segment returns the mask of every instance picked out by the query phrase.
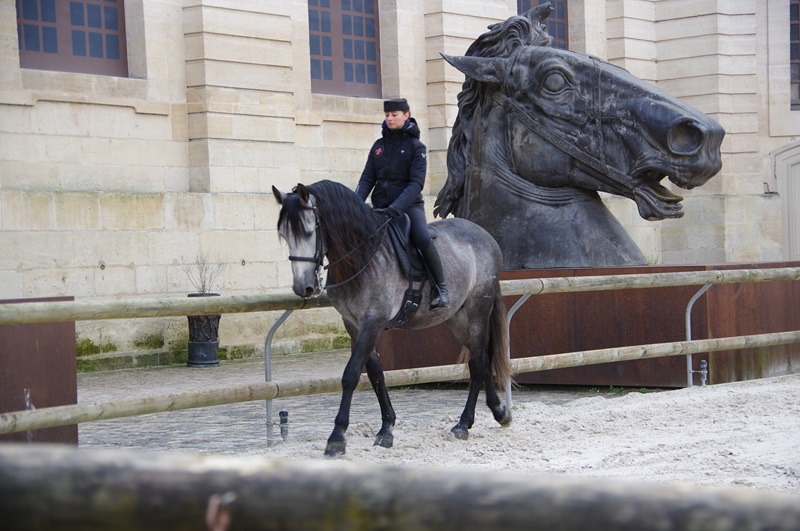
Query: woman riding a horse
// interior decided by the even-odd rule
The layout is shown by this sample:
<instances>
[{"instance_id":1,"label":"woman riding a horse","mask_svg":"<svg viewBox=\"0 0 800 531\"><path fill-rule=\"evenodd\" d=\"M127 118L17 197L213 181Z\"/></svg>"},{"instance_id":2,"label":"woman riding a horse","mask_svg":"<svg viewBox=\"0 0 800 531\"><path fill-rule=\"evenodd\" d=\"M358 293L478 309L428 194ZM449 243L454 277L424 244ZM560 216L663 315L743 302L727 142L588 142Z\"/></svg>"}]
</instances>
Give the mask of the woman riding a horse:
<instances>
[{"instance_id":1,"label":"woman riding a horse","mask_svg":"<svg viewBox=\"0 0 800 531\"><path fill-rule=\"evenodd\" d=\"M447 308L449 301L441 261L437 251L432 242L424 210L424 203L421 193L425 183L426 171L426 146L419 140L420 131L416 121L410 114L410 108L407 100L402 98L384 101L385 120L382 125L382 136L373 144L355 192L364 202L372 192L372 206L383 210L385 216L390 219L406 213L411 220L411 239L422 255L438 289L438 297L433 297L431 308Z\"/></svg>"}]
</instances>

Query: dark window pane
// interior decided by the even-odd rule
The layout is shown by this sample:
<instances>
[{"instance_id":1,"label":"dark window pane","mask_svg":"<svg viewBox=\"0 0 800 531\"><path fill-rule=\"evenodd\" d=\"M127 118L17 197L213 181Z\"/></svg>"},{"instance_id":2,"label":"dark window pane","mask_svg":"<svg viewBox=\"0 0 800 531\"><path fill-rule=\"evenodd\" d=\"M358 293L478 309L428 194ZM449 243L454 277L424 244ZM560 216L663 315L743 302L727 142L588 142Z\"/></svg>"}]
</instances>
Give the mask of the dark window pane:
<instances>
[{"instance_id":1,"label":"dark window pane","mask_svg":"<svg viewBox=\"0 0 800 531\"><path fill-rule=\"evenodd\" d=\"M352 0L352 11L361 13L362 11L363 13L363 4L362 0Z\"/></svg>"},{"instance_id":2,"label":"dark window pane","mask_svg":"<svg viewBox=\"0 0 800 531\"><path fill-rule=\"evenodd\" d=\"M86 42L85 43L86 37L85 32L76 30L72 30L72 51L73 55L78 56L84 57L87 55Z\"/></svg>"},{"instance_id":3,"label":"dark window pane","mask_svg":"<svg viewBox=\"0 0 800 531\"><path fill-rule=\"evenodd\" d=\"M794 42L799 41L800 41L800 24L792 24L790 28L790 40Z\"/></svg>"},{"instance_id":4,"label":"dark window pane","mask_svg":"<svg viewBox=\"0 0 800 531\"><path fill-rule=\"evenodd\" d=\"M363 64L357 64L355 65L356 73L356 82L359 83L364 83L366 82L366 78L365 65Z\"/></svg>"},{"instance_id":5,"label":"dark window pane","mask_svg":"<svg viewBox=\"0 0 800 531\"><path fill-rule=\"evenodd\" d=\"M324 36L322 39L322 55L328 57L332 57L332 39L328 36Z\"/></svg>"},{"instance_id":6,"label":"dark window pane","mask_svg":"<svg viewBox=\"0 0 800 531\"><path fill-rule=\"evenodd\" d=\"M330 8L330 0L320 0L320 7L326 8Z\"/></svg>"},{"instance_id":7,"label":"dark window pane","mask_svg":"<svg viewBox=\"0 0 800 531\"><path fill-rule=\"evenodd\" d=\"M310 35L309 40L310 54L316 56L321 55L321 51L320 38L318 35Z\"/></svg>"},{"instance_id":8,"label":"dark window pane","mask_svg":"<svg viewBox=\"0 0 800 531\"><path fill-rule=\"evenodd\" d=\"M318 0L309 0L308 3L309 6L313 6L315 7L319 5L318 2Z\"/></svg>"},{"instance_id":9,"label":"dark window pane","mask_svg":"<svg viewBox=\"0 0 800 531\"><path fill-rule=\"evenodd\" d=\"M309 10L309 27L310 31L319 31L320 26L319 21L319 11L313 10Z\"/></svg>"},{"instance_id":10,"label":"dark window pane","mask_svg":"<svg viewBox=\"0 0 800 531\"><path fill-rule=\"evenodd\" d=\"M800 84L792 84L791 87L791 101L794 102L800 102Z\"/></svg>"},{"instance_id":11,"label":"dark window pane","mask_svg":"<svg viewBox=\"0 0 800 531\"><path fill-rule=\"evenodd\" d=\"M366 59L369 61L377 61L377 55L376 46L374 42L369 42L369 40L366 44Z\"/></svg>"},{"instance_id":12,"label":"dark window pane","mask_svg":"<svg viewBox=\"0 0 800 531\"><path fill-rule=\"evenodd\" d=\"M374 14L375 12L374 0L365 0L364 3L364 12L368 14Z\"/></svg>"},{"instance_id":13,"label":"dark window pane","mask_svg":"<svg viewBox=\"0 0 800 531\"><path fill-rule=\"evenodd\" d=\"M359 16L353 16L353 34L356 36L364 36L363 21L363 17Z\"/></svg>"},{"instance_id":14,"label":"dark window pane","mask_svg":"<svg viewBox=\"0 0 800 531\"><path fill-rule=\"evenodd\" d=\"M26 20L30 20L37 21L39 20L37 0L23 0L22 4L23 18Z\"/></svg>"},{"instance_id":15,"label":"dark window pane","mask_svg":"<svg viewBox=\"0 0 800 531\"><path fill-rule=\"evenodd\" d=\"M375 22L374 18L370 17L365 17L365 36L368 38L376 38L375 26Z\"/></svg>"},{"instance_id":16,"label":"dark window pane","mask_svg":"<svg viewBox=\"0 0 800 531\"><path fill-rule=\"evenodd\" d=\"M311 79L321 79L321 60L312 58L310 62L311 69Z\"/></svg>"},{"instance_id":17,"label":"dark window pane","mask_svg":"<svg viewBox=\"0 0 800 531\"><path fill-rule=\"evenodd\" d=\"M101 9L99 5L91 4L87 4L86 8L87 12L87 16L88 26L94 28L102 28L102 24Z\"/></svg>"},{"instance_id":18,"label":"dark window pane","mask_svg":"<svg viewBox=\"0 0 800 531\"><path fill-rule=\"evenodd\" d=\"M351 11L351 0L342 0L341 2L342 10L345 11Z\"/></svg>"},{"instance_id":19,"label":"dark window pane","mask_svg":"<svg viewBox=\"0 0 800 531\"><path fill-rule=\"evenodd\" d=\"M346 82L350 83L354 81L354 76L353 63L345 62L344 65L344 78Z\"/></svg>"},{"instance_id":20,"label":"dark window pane","mask_svg":"<svg viewBox=\"0 0 800 531\"><path fill-rule=\"evenodd\" d=\"M353 35L352 24L352 18L350 15L346 15L342 14L342 33L345 35Z\"/></svg>"},{"instance_id":21,"label":"dark window pane","mask_svg":"<svg viewBox=\"0 0 800 531\"><path fill-rule=\"evenodd\" d=\"M101 33L91 32L89 34L89 53L91 57L98 58L104 58L103 49L103 36Z\"/></svg>"},{"instance_id":22,"label":"dark window pane","mask_svg":"<svg viewBox=\"0 0 800 531\"><path fill-rule=\"evenodd\" d=\"M24 40L25 44L24 49L30 51L40 51L39 26L26 24L24 26Z\"/></svg>"},{"instance_id":23,"label":"dark window pane","mask_svg":"<svg viewBox=\"0 0 800 531\"><path fill-rule=\"evenodd\" d=\"M120 45L119 38L114 35L106 35L106 59L120 60Z\"/></svg>"},{"instance_id":24,"label":"dark window pane","mask_svg":"<svg viewBox=\"0 0 800 531\"><path fill-rule=\"evenodd\" d=\"M791 61L795 61L800 60L800 46L796 45L792 45L791 47L790 45L790 59Z\"/></svg>"},{"instance_id":25,"label":"dark window pane","mask_svg":"<svg viewBox=\"0 0 800 531\"><path fill-rule=\"evenodd\" d=\"M321 14L321 32L331 33L331 27L330 12L324 10Z\"/></svg>"},{"instance_id":26,"label":"dark window pane","mask_svg":"<svg viewBox=\"0 0 800 531\"><path fill-rule=\"evenodd\" d=\"M47 53L58 53L57 32L56 28L50 27L42 27L43 51Z\"/></svg>"},{"instance_id":27,"label":"dark window pane","mask_svg":"<svg viewBox=\"0 0 800 531\"><path fill-rule=\"evenodd\" d=\"M354 52L355 59L363 61L365 59L364 42L359 40L355 41Z\"/></svg>"},{"instance_id":28,"label":"dark window pane","mask_svg":"<svg viewBox=\"0 0 800 531\"><path fill-rule=\"evenodd\" d=\"M55 4L55 0L41 0L41 21L55 23L56 21Z\"/></svg>"},{"instance_id":29,"label":"dark window pane","mask_svg":"<svg viewBox=\"0 0 800 531\"><path fill-rule=\"evenodd\" d=\"M800 81L800 63L792 63L791 66L791 80L794 81Z\"/></svg>"},{"instance_id":30,"label":"dark window pane","mask_svg":"<svg viewBox=\"0 0 800 531\"><path fill-rule=\"evenodd\" d=\"M796 4L792 4L791 6L790 4L790 21L792 22L796 22L800 21L800 5Z\"/></svg>"},{"instance_id":31,"label":"dark window pane","mask_svg":"<svg viewBox=\"0 0 800 531\"><path fill-rule=\"evenodd\" d=\"M343 39L343 55L345 59L353 59L353 39Z\"/></svg>"},{"instance_id":32,"label":"dark window pane","mask_svg":"<svg viewBox=\"0 0 800 531\"><path fill-rule=\"evenodd\" d=\"M332 61L327 60L323 62L323 75L325 80L333 80L333 65Z\"/></svg>"},{"instance_id":33,"label":"dark window pane","mask_svg":"<svg viewBox=\"0 0 800 531\"><path fill-rule=\"evenodd\" d=\"M114 7L105 6L104 10L105 28L108 30L118 30L118 9Z\"/></svg>"},{"instance_id":34,"label":"dark window pane","mask_svg":"<svg viewBox=\"0 0 800 531\"><path fill-rule=\"evenodd\" d=\"M76 26L84 26L84 13L83 4L76 2L71 2L70 5L71 25Z\"/></svg>"},{"instance_id":35,"label":"dark window pane","mask_svg":"<svg viewBox=\"0 0 800 531\"><path fill-rule=\"evenodd\" d=\"M377 85L377 68L375 64L367 65L367 80L368 84Z\"/></svg>"}]
</instances>

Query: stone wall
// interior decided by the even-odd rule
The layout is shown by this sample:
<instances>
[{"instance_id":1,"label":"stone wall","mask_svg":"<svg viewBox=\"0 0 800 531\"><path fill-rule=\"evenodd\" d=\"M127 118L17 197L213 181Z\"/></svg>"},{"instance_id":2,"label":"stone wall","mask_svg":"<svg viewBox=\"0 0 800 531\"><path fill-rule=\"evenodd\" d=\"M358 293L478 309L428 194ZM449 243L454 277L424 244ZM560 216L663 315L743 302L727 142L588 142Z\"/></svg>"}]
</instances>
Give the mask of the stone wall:
<instances>
[{"instance_id":1,"label":"stone wall","mask_svg":"<svg viewBox=\"0 0 800 531\"><path fill-rule=\"evenodd\" d=\"M277 209L269 189L329 178L354 187L363 166L367 148L380 133L381 100L312 94L310 84L306 1L268 2L261 0L126 0L130 78L20 69L14 1L0 0L0 247L0 299L68 295L77 297L183 296L192 290L182 266L202 252L228 265L217 290L222 293L260 293L288 289L292 274L275 230ZM763 182L773 183L768 154L800 135L800 120L788 112L788 67L771 53L787 49L786 0L571 0L569 6L572 48L608 59L692 103L721 122L727 130L722 174L702 188L685 193L686 218L656 224L640 220L631 201L608 197L608 202L653 263L698 263L781 259L781 198L763 194ZM430 152L426 199L429 209L446 176L446 151L463 75L440 59L439 52L460 55L489 24L508 18L517 8L514 0L380 0L380 23L383 96L408 98ZM186 342L185 318L78 323L78 339L120 350L179 347ZM342 340L343 330L331 310L295 313L277 339L287 349L324 348ZM220 327L223 347L258 350L276 314L225 316ZM774 79L787 80L782 89Z\"/></svg>"}]
</instances>

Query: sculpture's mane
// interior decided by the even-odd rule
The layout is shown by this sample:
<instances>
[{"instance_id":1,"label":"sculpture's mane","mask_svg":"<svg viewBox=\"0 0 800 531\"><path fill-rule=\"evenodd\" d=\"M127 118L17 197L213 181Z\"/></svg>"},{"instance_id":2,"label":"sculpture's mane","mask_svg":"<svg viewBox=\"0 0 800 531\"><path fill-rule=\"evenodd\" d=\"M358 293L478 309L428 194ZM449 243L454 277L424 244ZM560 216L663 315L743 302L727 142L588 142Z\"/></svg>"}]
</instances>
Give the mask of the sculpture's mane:
<instances>
[{"instance_id":1,"label":"sculpture's mane","mask_svg":"<svg viewBox=\"0 0 800 531\"><path fill-rule=\"evenodd\" d=\"M443 218L452 213L457 215L466 177L467 164L471 141L471 121L479 118L474 115L475 109L482 103L488 93L484 84L467 76L457 97L459 111L454 123L448 149L447 158L448 177L436 200L434 215ZM483 57L508 57L521 46L551 46L552 40L542 21L548 17L551 11L551 4L542 4L521 15L512 17L501 23L494 24L488 27L488 31L477 38L470 46L465 55Z\"/></svg>"}]
</instances>

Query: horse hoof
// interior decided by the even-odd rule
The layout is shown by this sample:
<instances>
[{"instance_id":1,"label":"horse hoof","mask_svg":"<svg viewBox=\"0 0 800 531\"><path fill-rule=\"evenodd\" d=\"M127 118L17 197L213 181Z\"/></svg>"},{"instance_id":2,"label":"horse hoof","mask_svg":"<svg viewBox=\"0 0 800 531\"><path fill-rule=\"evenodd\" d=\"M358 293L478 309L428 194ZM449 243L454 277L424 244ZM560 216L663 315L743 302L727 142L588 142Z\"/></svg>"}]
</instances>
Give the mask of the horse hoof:
<instances>
[{"instance_id":1,"label":"horse hoof","mask_svg":"<svg viewBox=\"0 0 800 531\"><path fill-rule=\"evenodd\" d=\"M335 457L343 455L346 453L346 441L328 441L324 454L327 457Z\"/></svg>"},{"instance_id":2,"label":"horse hoof","mask_svg":"<svg viewBox=\"0 0 800 531\"><path fill-rule=\"evenodd\" d=\"M377 435L374 442L373 446L380 446L384 448L393 448L393 435Z\"/></svg>"},{"instance_id":3,"label":"horse hoof","mask_svg":"<svg viewBox=\"0 0 800 531\"><path fill-rule=\"evenodd\" d=\"M507 407L503 407L501 414L495 416L496 421L503 427L506 427L512 424L512 416L511 412Z\"/></svg>"},{"instance_id":4,"label":"horse hoof","mask_svg":"<svg viewBox=\"0 0 800 531\"><path fill-rule=\"evenodd\" d=\"M468 429L455 425L451 430L451 432L456 440L468 440L469 434Z\"/></svg>"}]
</instances>

